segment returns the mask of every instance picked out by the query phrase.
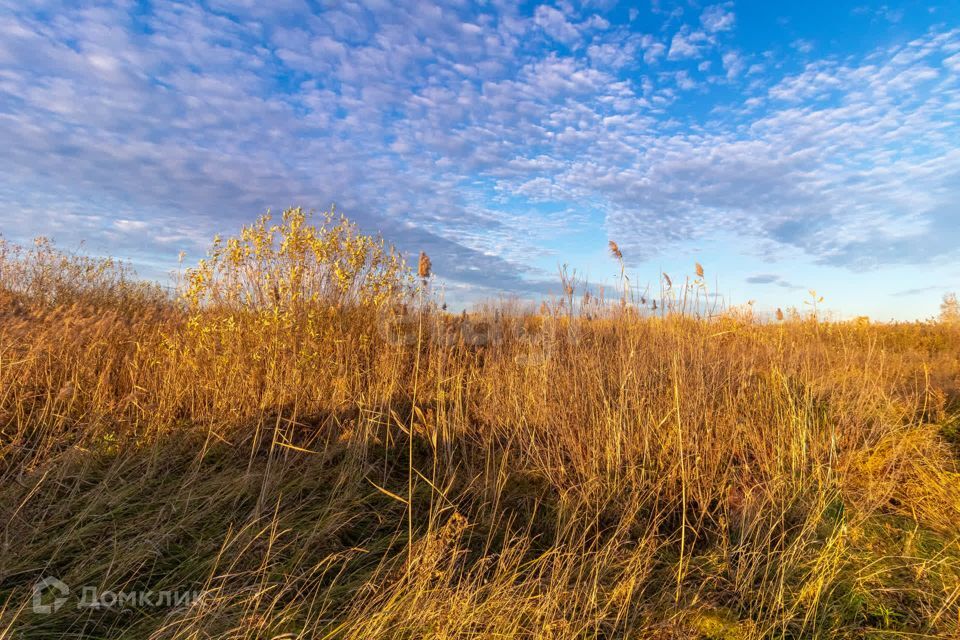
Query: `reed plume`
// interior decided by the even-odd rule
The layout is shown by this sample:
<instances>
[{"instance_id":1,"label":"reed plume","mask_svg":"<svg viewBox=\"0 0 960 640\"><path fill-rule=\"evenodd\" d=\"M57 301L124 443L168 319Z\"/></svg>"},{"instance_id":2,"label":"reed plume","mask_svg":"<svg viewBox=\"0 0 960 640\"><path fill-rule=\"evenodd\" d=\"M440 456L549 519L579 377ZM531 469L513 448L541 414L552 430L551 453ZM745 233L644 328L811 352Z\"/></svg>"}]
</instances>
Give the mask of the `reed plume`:
<instances>
[{"instance_id":1,"label":"reed plume","mask_svg":"<svg viewBox=\"0 0 960 640\"><path fill-rule=\"evenodd\" d=\"M429 257L425 252L421 251L419 256L418 267L418 276L425 281L431 276L432 263Z\"/></svg>"},{"instance_id":2,"label":"reed plume","mask_svg":"<svg viewBox=\"0 0 960 640\"><path fill-rule=\"evenodd\" d=\"M623 260L623 255L616 242L611 239L608 243L610 253L612 257L618 260Z\"/></svg>"}]
</instances>

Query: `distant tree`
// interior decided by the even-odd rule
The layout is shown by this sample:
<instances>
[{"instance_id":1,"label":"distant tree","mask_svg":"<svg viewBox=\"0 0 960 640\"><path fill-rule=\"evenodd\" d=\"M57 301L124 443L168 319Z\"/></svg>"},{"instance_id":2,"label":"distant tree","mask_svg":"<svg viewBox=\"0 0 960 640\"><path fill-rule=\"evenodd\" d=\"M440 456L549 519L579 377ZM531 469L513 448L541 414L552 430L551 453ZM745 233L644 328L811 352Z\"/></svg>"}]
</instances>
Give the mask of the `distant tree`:
<instances>
[{"instance_id":1,"label":"distant tree","mask_svg":"<svg viewBox=\"0 0 960 640\"><path fill-rule=\"evenodd\" d=\"M960 306L956 293L948 293L943 296L943 300L940 307L940 321L946 323L960 323Z\"/></svg>"}]
</instances>

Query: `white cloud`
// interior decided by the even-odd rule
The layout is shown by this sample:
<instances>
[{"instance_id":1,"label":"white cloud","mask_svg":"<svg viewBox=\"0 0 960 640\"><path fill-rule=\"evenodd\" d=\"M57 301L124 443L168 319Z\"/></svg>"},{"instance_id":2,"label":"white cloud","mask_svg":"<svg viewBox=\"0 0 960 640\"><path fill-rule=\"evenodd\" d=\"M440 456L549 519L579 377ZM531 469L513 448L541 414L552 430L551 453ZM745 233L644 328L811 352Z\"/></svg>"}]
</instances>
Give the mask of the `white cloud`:
<instances>
[{"instance_id":1,"label":"white cloud","mask_svg":"<svg viewBox=\"0 0 960 640\"><path fill-rule=\"evenodd\" d=\"M656 63L664 54L666 51L666 46L654 38L653 36L645 35L642 40L642 47L644 51L643 58L646 63L651 65Z\"/></svg>"},{"instance_id":2,"label":"white cloud","mask_svg":"<svg viewBox=\"0 0 960 640\"><path fill-rule=\"evenodd\" d=\"M683 90L691 90L697 86L695 81L690 76L686 70L682 70L675 73L675 80L678 87Z\"/></svg>"},{"instance_id":3,"label":"white cloud","mask_svg":"<svg viewBox=\"0 0 960 640\"><path fill-rule=\"evenodd\" d=\"M955 73L960 73L960 54L955 54L943 60L943 65Z\"/></svg>"},{"instance_id":4,"label":"white cloud","mask_svg":"<svg viewBox=\"0 0 960 640\"><path fill-rule=\"evenodd\" d=\"M568 45L576 43L580 38L580 34L576 27L567 20L563 12L553 7L546 5L541 5L536 8L534 15L534 22L553 38Z\"/></svg>"},{"instance_id":5,"label":"white cloud","mask_svg":"<svg viewBox=\"0 0 960 640\"><path fill-rule=\"evenodd\" d=\"M883 261L923 261L960 245L957 228L960 32L935 30L905 45L843 60L815 59L793 75L777 77L777 59L732 49L722 50L723 73L732 81L751 76L743 94L705 119L690 114L690 96L710 91L716 77L703 78L722 32L735 22L726 4L708 8L701 16L704 32L681 26L667 47L657 38L544 5L525 17L506 4L476 13L456 5L418 8L384 5L375 12L350 4L273 23L269 14L168 5L138 17L145 23L135 30L123 6L88 12L57 5L53 24L23 8L0 20L0 135L6 146L0 161L0 202L10 214L9 224L31 232L72 229L157 256L196 246L216 230L231 229L263 208L299 203L323 208L330 202L409 250L428 249L443 276L477 285L533 292L546 286L529 262L556 234L590 231L602 223L638 257L651 250L651 235L664 246L732 225L761 244L795 247L822 261L851 264L867 253ZM665 55L673 62L653 71ZM557 48L542 33L568 46Z\"/></svg>"},{"instance_id":6,"label":"white cloud","mask_svg":"<svg viewBox=\"0 0 960 640\"><path fill-rule=\"evenodd\" d=\"M700 17L701 23L706 31L713 33L732 29L735 22L735 14L729 10L729 3L722 5L715 5L705 8Z\"/></svg>"},{"instance_id":7,"label":"white cloud","mask_svg":"<svg viewBox=\"0 0 960 640\"><path fill-rule=\"evenodd\" d=\"M722 54L722 63L728 79L732 80L739 76L745 67L745 63L742 57L739 53L732 51Z\"/></svg>"},{"instance_id":8,"label":"white cloud","mask_svg":"<svg viewBox=\"0 0 960 640\"><path fill-rule=\"evenodd\" d=\"M667 57L670 60L680 60L692 58L697 58L702 55L701 48L708 40L705 34L699 31L689 32L685 30L681 30L674 35L671 41L670 49Z\"/></svg>"}]
</instances>

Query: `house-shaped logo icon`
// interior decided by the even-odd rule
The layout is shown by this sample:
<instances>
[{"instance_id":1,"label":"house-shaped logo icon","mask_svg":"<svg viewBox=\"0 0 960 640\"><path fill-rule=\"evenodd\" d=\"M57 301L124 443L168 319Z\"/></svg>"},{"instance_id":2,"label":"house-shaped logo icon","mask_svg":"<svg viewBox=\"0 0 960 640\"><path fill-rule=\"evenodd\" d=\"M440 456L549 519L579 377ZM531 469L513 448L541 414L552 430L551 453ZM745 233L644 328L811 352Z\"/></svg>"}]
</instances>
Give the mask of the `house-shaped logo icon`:
<instances>
[{"instance_id":1,"label":"house-shaped logo icon","mask_svg":"<svg viewBox=\"0 0 960 640\"><path fill-rule=\"evenodd\" d=\"M69 587L60 580L52 576L48 576L34 585L33 592L32 608L34 613L45 614L53 613L60 609L65 602L70 592Z\"/></svg>"}]
</instances>

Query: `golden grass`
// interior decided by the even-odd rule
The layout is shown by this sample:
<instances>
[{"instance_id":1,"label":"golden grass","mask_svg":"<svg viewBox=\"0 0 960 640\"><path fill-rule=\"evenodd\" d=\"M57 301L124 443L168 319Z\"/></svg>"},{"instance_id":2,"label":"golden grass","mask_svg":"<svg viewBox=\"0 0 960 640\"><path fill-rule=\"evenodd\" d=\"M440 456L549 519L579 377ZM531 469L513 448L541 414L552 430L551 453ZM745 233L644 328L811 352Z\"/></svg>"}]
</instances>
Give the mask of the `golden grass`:
<instances>
[{"instance_id":1,"label":"golden grass","mask_svg":"<svg viewBox=\"0 0 960 640\"><path fill-rule=\"evenodd\" d=\"M392 250L331 215L314 228L303 211L291 210L276 224L263 218L235 239L216 242L208 260L186 274L178 301L132 279L115 264L61 254L49 246L3 252L0 321L0 637L265 638L661 638L956 637L960 632L960 477L957 466L960 328L945 324L829 323L795 315L761 323L748 308L704 318L663 273L667 294L640 306L586 295L578 310L571 291L535 313L505 306L454 317L439 311ZM128 609L64 607L52 615L31 612L31 585L46 575L104 590L199 590L203 596L191 605ZM702 291L702 266L686 289Z\"/></svg>"}]
</instances>

